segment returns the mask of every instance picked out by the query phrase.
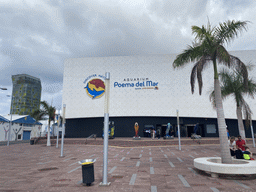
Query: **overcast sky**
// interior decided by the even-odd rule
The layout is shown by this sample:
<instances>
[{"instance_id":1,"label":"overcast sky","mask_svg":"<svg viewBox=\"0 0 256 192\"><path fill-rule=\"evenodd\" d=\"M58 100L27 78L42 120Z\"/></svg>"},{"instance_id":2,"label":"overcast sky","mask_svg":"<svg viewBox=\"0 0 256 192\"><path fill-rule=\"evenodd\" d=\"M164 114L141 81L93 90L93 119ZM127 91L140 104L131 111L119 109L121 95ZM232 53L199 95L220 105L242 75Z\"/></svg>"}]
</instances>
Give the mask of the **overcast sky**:
<instances>
[{"instance_id":1,"label":"overcast sky","mask_svg":"<svg viewBox=\"0 0 256 192\"><path fill-rule=\"evenodd\" d=\"M62 97L63 67L65 59L76 57L124 56L138 54L166 54L179 53L192 43L191 25L201 26L207 24L208 18L213 26L228 20L234 20L251 21L246 32L227 46L227 50L256 50L256 40L255 36L256 26L255 20L256 16L256 1L252 0L181 0L177 1L171 0L52 0L0 0L0 87L6 87L7 91L0 90L0 114L4 115L10 112L11 99L5 96L12 94L12 85L11 76L24 73L40 78L42 83L42 95L41 99L53 104L57 109L61 108Z\"/></svg>"}]
</instances>

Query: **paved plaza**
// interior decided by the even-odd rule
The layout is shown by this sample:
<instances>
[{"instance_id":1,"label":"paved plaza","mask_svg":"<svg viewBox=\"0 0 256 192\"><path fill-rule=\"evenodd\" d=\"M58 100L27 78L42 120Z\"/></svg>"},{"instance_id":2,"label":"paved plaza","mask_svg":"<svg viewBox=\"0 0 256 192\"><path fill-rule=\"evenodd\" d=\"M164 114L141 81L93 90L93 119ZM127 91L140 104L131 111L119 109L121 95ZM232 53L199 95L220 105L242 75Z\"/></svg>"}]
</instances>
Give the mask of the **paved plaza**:
<instances>
[{"instance_id":1,"label":"paved plaza","mask_svg":"<svg viewBox=\"0 0 256 192\"><path fill-rule=\"evenodd\" d=\"M58 149L53 144L50 148L43 144L30 145L29 143L13 144L9 146L0 146L0 155L1 159L0 166L0 191L14 192L19 191L67 191L71 192L76 191L109 191L120 192L124 191L141 192L178 192L189 191L187 192L200 191L204 192L211 191L215 192L222 191L256 191L256 175L235 177L222 175L218 178L213 178L207 173L196 170L193 165L193 159L199 157L211 157L220 156L219 144L198 144L192 141L181 146L181 152L176 144L166 145L162 139L162 145L155 145L157 140L152 141L148 140L152 145L143 146L143 141L137 147L131 138L125 139L131 143L131 147L109 146L108 163L108 182L112 182L110 186L98 186L102 181L103 159L103 145L77 144L64 144L64 157L60 158L60 144ZM91 186L85 186L81 184L82 180L82 171L81 166L78 161L93 158L97 160L94 165L95 181ZM249 142L249 146L255 154L256 151ZM208 140L206 138L201 140Z\"/></svg>"}]
</instances>

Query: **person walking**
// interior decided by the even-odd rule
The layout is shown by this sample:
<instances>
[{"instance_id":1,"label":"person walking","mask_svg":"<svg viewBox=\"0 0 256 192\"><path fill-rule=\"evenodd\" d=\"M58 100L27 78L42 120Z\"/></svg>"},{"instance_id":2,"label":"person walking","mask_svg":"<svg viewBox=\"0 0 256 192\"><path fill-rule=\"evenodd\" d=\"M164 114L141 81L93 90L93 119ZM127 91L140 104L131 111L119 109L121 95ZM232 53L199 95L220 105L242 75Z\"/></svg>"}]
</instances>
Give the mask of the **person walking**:
<instances>
[{"instance_id":1,"label":"person walking","mask_svg":"<svg viewBox=\"0 0 256 192\"><path fill-rule=\"evenodd\" d=\"M161 130L159 129L157 129L157 136L159 140L161 136Z\"/></svg>"},{"instance_id":2,"label":"person walking","mask_svg":"<svg viewBox=\"0 0 256 192\"><path fill-rule=\"evenodd\" d=\"M194 134L197 135L197 131L199 127L199 123L196 123L195 127L194 128Z\"/></svg>"},{"instance_id":3,"label":"person walking","mask_svg":"<svg viewBox=\"0 0 256 192\"><path fill-rule=\"evenodd\" d=\"M155 134L154 125L151 130L151 139L154 139L155 138Z\"/></svg>"}]
</instances>

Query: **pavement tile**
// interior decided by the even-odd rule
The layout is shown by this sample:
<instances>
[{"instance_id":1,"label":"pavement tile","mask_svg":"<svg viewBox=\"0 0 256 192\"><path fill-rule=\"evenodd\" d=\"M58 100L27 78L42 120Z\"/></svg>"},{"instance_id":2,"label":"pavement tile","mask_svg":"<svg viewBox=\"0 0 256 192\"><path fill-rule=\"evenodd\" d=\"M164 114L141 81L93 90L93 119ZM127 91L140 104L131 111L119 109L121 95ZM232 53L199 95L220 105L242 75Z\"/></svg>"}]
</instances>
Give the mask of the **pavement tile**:
<instances>
[{"instance_id":1,"label":"pavement tile","mask_svg":"<svg viewBox=\"0 0 256 192\"><path fill-rule=\"evenodd\" d=\"M109 159L108 168L109 172L116 165L116 169L110 174L108 174L108 182L112 182L110 186L99 187L99 185L102 180L103 160L103 146L99 145L69 144L64 144L64 158L60 158L60 148L56 149L54 145L47 147L43 144L37 145L29 145L29 143L17 144L8 146L0 146L0 191L34 191L104 191L151 191L151 186L156 186L158 191L213 191L209 188L213 187L221 191L252 191L256 191L256 183L255 179L242 178L237 181L246 186L250 187L250 189L246 189L234 182L235 178L212 178L207 174L196 171L193 166L193 157L202 157L219 155L219 144L212 144L217 141L209 137L210 142L205 138L207 144L201 144L191 143L191 140L185 139L183 143L187 143L187 145L182 145L182 151L179 151L177 146L169 145L163 140L146 141L146 147L142 146L143 142L136 142L131 141L127 142L130 138L117 138L111 142L117 141L121 147L109 146ZM79 166L78 161L90 158L95 158L97 159L94 165L94 170L95 182L90 186L86 186L77 183L82 180L82 170ZM177 175L182 175L191 187L185 187ZM134 185L129 185L131 178L133 174L137 174ZM83 140L67 139L67 143L76 141L78 143ZM160 147L149 147L150 144L164 145ZM150 174L150 167L154 167L154 174ZM256 150L249 145L252 151L256 153ZM175 167L170 166L169 161L172 162ZM137 161L140 161L140 165L136 167ZM189 169L193 168L194 172ZM124 161L120 161L123 157ZM134 145L139 143L139 146Z\"/></svg>"}]
</instances>

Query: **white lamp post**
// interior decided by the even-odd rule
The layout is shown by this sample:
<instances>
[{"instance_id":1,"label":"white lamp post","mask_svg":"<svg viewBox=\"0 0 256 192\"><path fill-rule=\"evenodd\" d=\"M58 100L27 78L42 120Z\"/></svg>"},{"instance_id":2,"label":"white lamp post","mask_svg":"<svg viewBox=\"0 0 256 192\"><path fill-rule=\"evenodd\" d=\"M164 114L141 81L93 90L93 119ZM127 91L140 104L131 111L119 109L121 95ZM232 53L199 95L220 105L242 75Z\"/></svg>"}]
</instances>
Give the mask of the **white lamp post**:
<instances>
[{"instance_id":1,"label":"white lamp post","mask_svg":"<svg viewBox=\"0 0 256 192\"><path fill-rule=\"evenodd\" d=\"M178 133L179 146L179 150L181 150L181 146L180 135L180 129L179 116L179 110L177 110L177 119Z\"/></svg>"},{"instance_id":2,"label":"white lamp post","mask_svg":"<svg viewBox=\"0 0 256 192\"><path fill-rule=\"evenodd\" d=\"M9 123L9 130L8 137L7 146L9 146L10 138L11 131L12 117L12 107L11 110L11 115L10 113L11 117Z\"/></svg>"},{"instance_id":3,"label":"white lamp post","mask_svg":"<svg viewBox=\"0 0 256 192\"><path fill-rule=\"evenodd\" d=\"M108 164L108 139L109 121L109 99L110 79L110 73L108 72L104 75L106 76L105 83L105 98L104 115L104 148L103 165L103 179L102 183L99 184L101 185L110 185L110 182L107 182Z\"/></svg>"},{"instance_id":4,"label":"white lamp post","mask_svg":"<svg viewBox=\"0 0 256 192\"><path fill-rule=\"evenodd\" d=\"M65 114L66 104L63 104L63 117L62 128L62 132L61 147L61 156L59 157L64 157L63 154L64 141L65 127Z\"/></svg>"},{"instance_id":5,"label":"white lamp post","mask_svg":"<svg viewBox=\"0 0 256 192\"><path fill-rule=\"evenodd\" d=\"M9 130L8 137L7 146L9 146L10 140L11 131L12 121L12 111L13 109L11 104L10 116L11 115L9 123ZM0 88L3 90L8 90L5 88ZM9 95L7 95L7 97L12 97ZM13 95L12 98L13 100ZM20 108L15 108L18 109Z\"/></svg>"},{"instance_id":6,"label":"white lamp post","mask_svg":"<svg viewBox=\"0 0 256 192\"><path fill-rule=\"evenodd\" d=\"M57 118L57 137L56 144L56 148L58 148L59 134L59 130L60 116L61 110L56 110Z\"/></svg>"}]
</instances>

